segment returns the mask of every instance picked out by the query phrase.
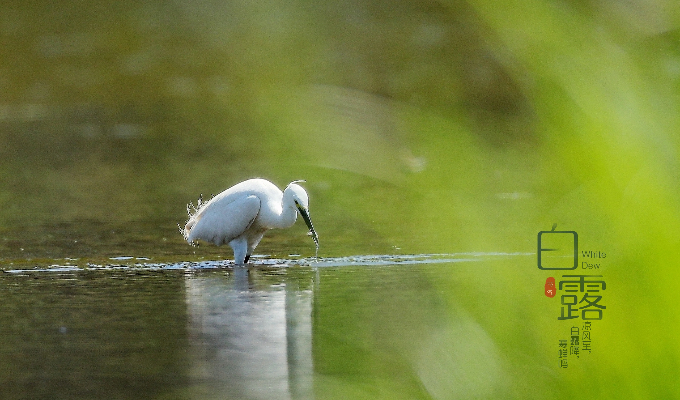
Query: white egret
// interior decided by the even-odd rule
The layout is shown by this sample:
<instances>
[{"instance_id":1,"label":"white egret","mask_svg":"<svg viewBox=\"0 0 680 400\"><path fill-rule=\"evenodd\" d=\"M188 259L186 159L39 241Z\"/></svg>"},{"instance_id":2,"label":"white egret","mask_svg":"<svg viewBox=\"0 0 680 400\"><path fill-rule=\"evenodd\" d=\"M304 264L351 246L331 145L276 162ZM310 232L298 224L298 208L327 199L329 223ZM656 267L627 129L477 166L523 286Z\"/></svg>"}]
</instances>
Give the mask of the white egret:
<instances>
[{"instance_id":1,"label":"white egret","mask_svg":"<svg viewBox=\"0 0 680 400\"><path fill-rule=\"evenodd\" d=\"M202 203L201 198L195 208L190 203L187 207L189 218L182 232L185 239L192 245L197 239L213 243L218 246L227 242L233 250L235 263L240 266L247 262L267 230L277 228L288 228L294 224L299 211L307 225L318 250L319 242L309 215L307 192L296 183L305 181L293 181L282 191L272 183L263 179L250 179L233 186L214 197L206 203Z\"/></svg>"}]
</instances>

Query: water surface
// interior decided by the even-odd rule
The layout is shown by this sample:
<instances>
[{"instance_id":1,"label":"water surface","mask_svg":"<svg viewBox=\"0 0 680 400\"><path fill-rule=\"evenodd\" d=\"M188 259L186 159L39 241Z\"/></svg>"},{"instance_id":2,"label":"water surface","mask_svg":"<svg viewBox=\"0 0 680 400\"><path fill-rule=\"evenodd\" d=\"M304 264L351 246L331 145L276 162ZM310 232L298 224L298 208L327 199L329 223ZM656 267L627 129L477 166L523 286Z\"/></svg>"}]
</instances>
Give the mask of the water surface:
<instances>
[{"instance_id":1,"label":"water surface","mask_svg":"<svg viewBox=\"0 0 680 400\"><path fill-rule=\"evenodd\" d=\"M304 398L328 398L353 391L368 397L377 389L394 398L429 398L429 392L447 389L427 359L437 356L437 346L448 343L461 361L474 359L482 353L491 356L471 370L465 368L450 378L466 383L457 392L497 391L498 378L476 369L502 370L501 359L495 344L481 326L464 313L452 317L444 297L438 295L430 280L432 274L469 274L478 269L493 269L498 259L521 261L527 254L461 254L405 256L360 256L334 259L258 260L250 267L234 267L220 260L167 265L137 260L119 260L109 265L80 267L68 265L6 270L0 277L0 294L3 299L0 353L1 398L191 398L200 399L223 398L273 399ZM454 336L473 342L468 346L457 346ZM474 373L481 381L469 383L465 376Z\"/></svg>"}]
</instances>

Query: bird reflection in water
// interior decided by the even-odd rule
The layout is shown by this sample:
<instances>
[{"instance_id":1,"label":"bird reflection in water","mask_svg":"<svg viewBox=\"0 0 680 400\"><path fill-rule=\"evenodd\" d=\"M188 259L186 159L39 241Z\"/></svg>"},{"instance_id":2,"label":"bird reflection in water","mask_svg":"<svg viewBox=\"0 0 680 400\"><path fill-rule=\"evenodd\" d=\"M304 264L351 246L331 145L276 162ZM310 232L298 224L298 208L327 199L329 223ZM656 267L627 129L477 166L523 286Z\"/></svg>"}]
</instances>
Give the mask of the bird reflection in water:
<instances>
[{"instance_id":1,"label":"bird reflection in water","mask_svg":"<svg viewBox=\"0 0 680 400\"><path fill-rule=\"evenodd\" d=\"M253 268L235 267L231 276L202 273L187 275L186 286L189 320L189 331L192 350L191 377L197 393L218 393L228 398L271 399L312 398L312 329L311 325L312 289L299 290L296 281L284 280L275 285L255 287L249 275L261 272Z\"/></svg>"}]
</instances>

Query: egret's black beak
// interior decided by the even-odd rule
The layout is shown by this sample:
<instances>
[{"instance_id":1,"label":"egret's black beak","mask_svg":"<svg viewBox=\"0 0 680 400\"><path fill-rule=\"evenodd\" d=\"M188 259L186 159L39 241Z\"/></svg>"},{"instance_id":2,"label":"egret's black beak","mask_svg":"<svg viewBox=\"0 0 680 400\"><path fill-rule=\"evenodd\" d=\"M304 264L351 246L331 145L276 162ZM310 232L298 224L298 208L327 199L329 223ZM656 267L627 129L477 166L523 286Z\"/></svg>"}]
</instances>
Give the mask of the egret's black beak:
<instances>
[{"instance_id":1,"label":"egret's black beak","mask_svg":"<svg viewBox=\"0 0 680 400\"><path fill-rule=\"evenodd\" d=\"M301 215L305 222L308 227L312 237L316 245L316 246L318 250L319 245L318 236L314 229L313 225L311 220L307 209L301 205L296 201L295 203Z\"/></svg>"}]
</instances>

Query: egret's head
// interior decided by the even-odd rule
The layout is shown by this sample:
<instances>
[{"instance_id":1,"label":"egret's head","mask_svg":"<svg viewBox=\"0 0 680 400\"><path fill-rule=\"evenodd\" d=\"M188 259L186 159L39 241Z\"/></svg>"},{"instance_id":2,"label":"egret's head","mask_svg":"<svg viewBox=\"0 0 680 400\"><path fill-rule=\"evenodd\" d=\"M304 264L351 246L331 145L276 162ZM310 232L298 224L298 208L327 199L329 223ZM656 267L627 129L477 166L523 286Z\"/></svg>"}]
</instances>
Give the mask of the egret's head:
<instances>
[{"instance_id":1,"label":"egret's head","mask_svg":"<svg viewBox=\"0 0 680 400\"><path fill-rule=\"evenodd\" d=\"M309 206L309 202L307 193L301 186L296 183L301 182L305 181L292 181L286 188L284 192L284 196L290 196L298 209L301 207L308 211Z\"/></svg>"},{"instance_id":2,"label":"egret's head","mask_svg":"<svg viewBox=\"0 0 680 400\"><path fill-rule=\"evenodd\" d=\"M284 191L284 203L285 201L285 197L290 196L292 199L298 211L304 220L309 229L311 235L318 249L319 243L317 234L314 229L312 222L309 215L309 203L308 196L305 190L300 186L297 183L305 181L293 181L288 185Z\"/></svg>"}]
</instances>

